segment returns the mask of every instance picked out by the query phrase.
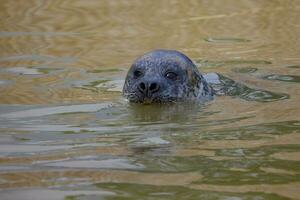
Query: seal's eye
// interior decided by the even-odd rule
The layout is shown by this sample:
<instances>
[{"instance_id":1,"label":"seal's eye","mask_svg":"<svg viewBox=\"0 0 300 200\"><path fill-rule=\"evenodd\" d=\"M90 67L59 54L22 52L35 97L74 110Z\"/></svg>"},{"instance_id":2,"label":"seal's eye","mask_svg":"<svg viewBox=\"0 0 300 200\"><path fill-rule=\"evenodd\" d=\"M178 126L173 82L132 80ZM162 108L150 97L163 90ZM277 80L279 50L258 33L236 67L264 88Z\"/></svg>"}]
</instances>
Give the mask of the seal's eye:
<instances>
[{"instance_id":1,"label":"seal's eye","mask_svg":"<svg viewBox=\"0 0 300 200\"><path fill-rule=\"evenodd\" d=\"M143 74L141 71L137 70L136 69L133 73L136 78L141 77Z\"/></svg>"},{"instance_id":2,"label":"seal's eye","mask_svg":"<svg viewBox=\"0 0 300 200\"><path fill-rule=\"evenodd\" d=\"M171 80L176 80L178 75L176 73L172 72L167 72L165 75L165 77Z\"/></svg>"}]
</instances>

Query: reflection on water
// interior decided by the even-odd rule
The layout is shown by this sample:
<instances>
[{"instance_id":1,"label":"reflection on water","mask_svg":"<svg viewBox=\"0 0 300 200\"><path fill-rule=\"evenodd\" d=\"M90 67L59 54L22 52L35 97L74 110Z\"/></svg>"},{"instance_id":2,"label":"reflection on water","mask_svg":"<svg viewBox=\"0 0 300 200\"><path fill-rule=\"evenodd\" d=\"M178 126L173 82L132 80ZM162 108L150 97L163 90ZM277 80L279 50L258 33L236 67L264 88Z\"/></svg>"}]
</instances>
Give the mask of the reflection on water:
<instances>
[{"instance_id":1,"label":"reflection on water","mask_svg":"<svg viewBox=\"0 0 300 200\"><path fill-rule=\"evenodd\" d=\"M288 82L294 82L299 83L300 81L300 76L290 75L278 75L272 74L274 75L268 75L264 77L265 79L272 80L276 80Z\"/></svg>"},{"instance_id":2,"label":"reflection on water","mask_svg":"<svg viewBox=\"0 0 300 200\"><path fill-rule=\"evenodd\" d=\"M272 92L264 90L250 88L245 85L236 82L221 75L219 77L221 83L214 87L216 94L222 95L237 96L243 99L250 101L268 102L287 99L290 98L288 94Z\"/></svg>"},{"instance_id":3,"label":"reflection on water","mask_svg":"<svg viewBox=\"0 0 300 200\"><path fill-rule=\"evenodd\" d=\"M299 22L300 4L297 0L277 1L215 1L95 1L67 0L45 1L32 0L24 1L13 1L3 0L0 6L1 27L0 38L0 199L138 199L273 199L300 199L300 132L299 39L300 29ZM157 48L177 49L191 57L213 87L217 94L214 100L205 104L134 105L127 102L120 96L126 72L133 60L142 53Z\"/></svg>"}]
</instances>

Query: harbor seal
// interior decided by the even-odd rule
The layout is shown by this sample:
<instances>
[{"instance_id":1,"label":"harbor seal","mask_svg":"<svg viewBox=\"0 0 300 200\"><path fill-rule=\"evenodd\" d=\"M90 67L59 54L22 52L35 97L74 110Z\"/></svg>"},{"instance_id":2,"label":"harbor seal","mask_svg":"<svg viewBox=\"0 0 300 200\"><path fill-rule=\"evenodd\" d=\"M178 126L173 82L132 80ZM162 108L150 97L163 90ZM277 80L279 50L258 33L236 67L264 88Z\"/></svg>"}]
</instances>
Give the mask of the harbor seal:
<instances>
[{"instance_id":1,"label":"harbor seal","mask_svg":"<svg viewBox=\"0 0 300 200\"><path fill-rule=\"evenodd\" d=\"M213 98L213 91L195 65L186 55L175 50L154 50L143 55L136 59L129 70L123 88L123 96L131 102L148 104L155 103L182 102L185 101L206 101Z\"/></svg>"}]
</instances>

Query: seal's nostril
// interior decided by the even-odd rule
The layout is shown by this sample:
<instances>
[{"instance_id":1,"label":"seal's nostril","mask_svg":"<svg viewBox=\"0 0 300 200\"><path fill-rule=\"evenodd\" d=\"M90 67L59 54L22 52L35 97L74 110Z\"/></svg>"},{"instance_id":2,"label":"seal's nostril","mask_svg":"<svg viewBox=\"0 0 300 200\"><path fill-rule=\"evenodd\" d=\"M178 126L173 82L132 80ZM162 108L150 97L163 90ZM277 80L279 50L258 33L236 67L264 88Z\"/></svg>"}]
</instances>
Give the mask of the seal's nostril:
<instances>
[{"instance_id":1,"label":"seal's nostril","mask_svg":"<svg viewBox=\"0 0 300 200\"><path fill-rule=\"evenodd\" d=\"M140 82L137 87L138 90L144 95L151 95L156 92L159 91L160 87L159 84L158 84L154 82L155 83Z\"/></svg>"},{"instance_id":2,"label":"seal's nostril","mask_svg":"<svg viewBox=\"0 0 300 200\"><path fill-rule=\"evenodd\" d=\"M157 85L156 83L151 83L150 87L149 88L150 91L152 91L156 89Z\"/></svg>"},{"instance_id":3,"label":"seal's nostril","mask_svg":"<svg viewBox=\"0 0 300 200\"><path fill-rule=\"evenodd\" d=\"M159 87L160 89L159 84L155 83L151 83L149 89L152 93L154 93L158 91L159 91Z\"/></svg>"},{"instance_id":4,"label":"seal's nostril","mask_svg":"<svg viewBox=\"0 0 300 200\"><path fill-rule=\"evenodd\" d=\"M143 90L147 89L146 88L146 87L145 83L141 82L143 83L140 83L140 88Z\"/></svg>"},{"instance_id":5,"label":"seal's nostril","mask_svg":"<svg viewBox=\"0 0 300 200\"><path fill-rule=\"evenodd\" d=\"M145 93L146 91L146 84L143 82L141 82L138 86L138 88L141 93Z\"/></svg>"}]
</instances>

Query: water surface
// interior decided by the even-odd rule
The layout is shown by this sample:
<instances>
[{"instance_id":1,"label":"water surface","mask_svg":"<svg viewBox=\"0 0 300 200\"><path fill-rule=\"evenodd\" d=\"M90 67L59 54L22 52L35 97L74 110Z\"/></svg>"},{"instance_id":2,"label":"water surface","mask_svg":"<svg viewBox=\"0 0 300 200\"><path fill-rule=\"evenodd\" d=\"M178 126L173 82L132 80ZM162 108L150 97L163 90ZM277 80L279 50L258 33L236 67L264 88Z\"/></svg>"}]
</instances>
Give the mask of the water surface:
<instances>
[{"instance_id":1,"label":"water surface","mask_svg":"<svg viewBox=\"0 0 300 200\"><path fill-rule=\"evenodd\" d=\"M96 1L64 0L46 1L38 0L16 1L2 0L0 7L0 200L29 199L66 199L178 199L273 200L300 199L300 84L300 51L299 47L300 23L300 2L295 0L278 1L260 0L192 1ZM218 94L214 100L204 105L192 104L158 105L154 106L131 105L121 97L122 84L131 62L140 54L157 48L176 49L188 55L203 73L209 73L208 77ZM213 80L217 73L219 80Z\"/></svg>"}]
</instances>

